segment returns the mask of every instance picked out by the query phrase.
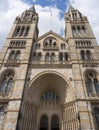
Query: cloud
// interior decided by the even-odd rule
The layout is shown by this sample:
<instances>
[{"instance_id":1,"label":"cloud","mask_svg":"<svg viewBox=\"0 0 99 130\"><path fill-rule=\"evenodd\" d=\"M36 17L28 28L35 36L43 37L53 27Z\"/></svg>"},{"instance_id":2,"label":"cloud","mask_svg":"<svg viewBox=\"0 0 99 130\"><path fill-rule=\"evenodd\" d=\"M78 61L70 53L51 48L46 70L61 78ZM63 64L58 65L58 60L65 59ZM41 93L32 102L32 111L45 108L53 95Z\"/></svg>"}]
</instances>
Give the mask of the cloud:
<instances>
[{"instance_id":1,"label":"cloud","mask_svg":"<svg viewBox=\"0 0 99 130\"><path fill-rule=\"evenodd\" d=\"M87 16L90 23L93 31L96 37L97 41L99 41L99 3L98 5L99 0L71 0L71 4L77 9L81 11L79 12L82 12L83 15Z\"/></svg>"},{"instance_id":2,"label":"cloud","mask_svg":"<svg viewBox=\"0 0 99 130\"><path fill-rule=\"evenodd\" d=\"M16 16L20 15L23 12L27 9L30 8L31 5L27 4L28 3L23 2L20 0L1 0L0 3L0 5L2 5L0 9L0 14L1 14L0 16L2 16L0 21L0 25L3 25L0 28L0 33L1 35L2 33L2 37L0 34L0 49L1 48L4 42L6 37L10 30L14 20ZM40 34L38 35L41 35L45 33L51 29L55 31L57 33L61 33L64 27L64 18L60 19L60 16L61 10L58 9L58 8L49 6L43 7L40 5L35 5L36 7L37 12L39 15L39 30ZM52 17L51 15L52 12Z\"/></svg>"},{"instance_id":3,"label":"cloud","mask_svg":"<svg viewBox=\"0 0 99 130\"><path fill-rule=\"evenodd\" d=\"M62 18L60 18L60 14L61 12L58 8L52 7L51 8L48 6L47 6L43 8L42 6L38 5L37 4L36 9L39 15L39 27L40 35L41 35L47 32L52 29L54 31L60 34L61 30L63 30L64 26L64 19Z\"/></svg>"},{"instance_id":4,"label":"cloud","mask_svg":"<svg viewBox=\"0 0 99 130\"><path fill-rule=\"evenodd\" d=\"M29 3L23 2L23 0L0 0L0 25L3 25L1 26L0 27L0 50L4 43L5 39L7 36L10 30L14 20L16 16L20 15L23 12L31 6ZM62 19L61 15L63 12L55 6L50 7L48 6L35 5L36 6L36 10L39 15L39 30L40 34L38 35L41 35L47 32L51 29L57 33L63 35L63 31L65 26L63 25L65 24L64 17ZM99 30L99 21L98 23L99 15L99 11L98 4L98 0L71 0L71 4L76 8L80 10L84 15L88 16L88 18L91 24L93 31L94 32L97 39L99 42L99 36L98 38ZM67 6L67 1L65 3ZM33 1L36 2L36 0ZM51 15L52 12L52 17Z\"/></svg>"},{"instance_id":5,"label":"cloud","mask_svg":"<svg viewBox=\"0 0 99 130\"><path fill-rule=\"evenodd\" d=\"M17 16L23 12L25 10L29 8L29 5L25 3L20 0L0 0L0 18L1 16L0 21L0 26L1 24L0 29L0 49L1 49L8 34L12 26L14 20L16 16Z\"/></svg>"}]
</instances>

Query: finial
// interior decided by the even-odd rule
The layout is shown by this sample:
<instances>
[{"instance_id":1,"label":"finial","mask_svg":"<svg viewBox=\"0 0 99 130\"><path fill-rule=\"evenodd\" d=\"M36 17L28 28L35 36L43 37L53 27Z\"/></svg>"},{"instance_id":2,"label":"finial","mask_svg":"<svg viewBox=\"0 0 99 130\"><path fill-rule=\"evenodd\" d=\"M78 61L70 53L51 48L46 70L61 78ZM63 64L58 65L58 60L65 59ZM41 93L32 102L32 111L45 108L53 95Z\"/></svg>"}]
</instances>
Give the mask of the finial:
<instances>
[{"instance_id":1,"label":"finial","mask_svg":"<svg viewBox=\"0 0 99 130\"><path fill-rule=\"evenodd\" d=\"M71 10L75 10L74 7L72 7L70 0L68 0L68 11Z\"/></svg>"},{"instance_id":2,"label":"finial","mask_svg":"<svg viewBox=\"0 0 99 130\"><path fill-rule=\"evenodd\" d=\"M35 13L36 13L35 6L33 5L29 10L34 12Z\"/></svg>"}]
</instances>

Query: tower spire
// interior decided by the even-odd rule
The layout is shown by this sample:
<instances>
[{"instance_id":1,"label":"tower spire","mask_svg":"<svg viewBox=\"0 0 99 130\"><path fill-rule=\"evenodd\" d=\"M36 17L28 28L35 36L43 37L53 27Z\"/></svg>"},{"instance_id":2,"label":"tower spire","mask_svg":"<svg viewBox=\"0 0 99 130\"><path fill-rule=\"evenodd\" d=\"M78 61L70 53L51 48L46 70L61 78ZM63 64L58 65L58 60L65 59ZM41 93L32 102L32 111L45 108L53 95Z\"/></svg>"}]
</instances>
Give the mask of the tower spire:
<instances>
[{"instance_id":1,"label":"tower spire","mask_svg":"<svg viewBox=\"0 0 99 130\"><path fill-rule=\"evenodd\" d=\"M34 12L35 14L36 12L34 4L33 5L29 10Z\"/></svg>"},{"instance_id":2,"label":"tower spire","mask_svg":"<svg viewBox=\"0 0 99 130\"><path fill-rule=\"evenodd\" d=\"M73 6L71 4L70 0L68 2L68 11L73 10L75 10Z\"/></svg>"}]
</instances>

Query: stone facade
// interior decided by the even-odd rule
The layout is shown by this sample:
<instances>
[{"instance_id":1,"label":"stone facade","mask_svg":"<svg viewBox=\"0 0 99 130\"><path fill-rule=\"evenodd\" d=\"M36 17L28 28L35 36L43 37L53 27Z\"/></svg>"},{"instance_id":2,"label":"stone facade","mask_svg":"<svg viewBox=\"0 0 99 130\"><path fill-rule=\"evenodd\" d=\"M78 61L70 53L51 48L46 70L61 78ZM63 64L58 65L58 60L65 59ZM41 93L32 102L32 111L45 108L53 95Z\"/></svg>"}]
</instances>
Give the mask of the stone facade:
<instances>
[{"instance_id":1,"label":"stone facade","mask_svg":"<svg viewBox=\"0 0 99 130\"><path fill-rule=\"evenodd\" d=\"M75 10L71 5L68 11L65 15L65 36L64 38L57 34L51 30L47 33L39 37L38 36L39 31L38 28L38 15L35 10L34 5L29 9L22 13L21 17L16 17L13 25L0 54L0 130L64 130L99 130L99 81L99 47L96 40L89 23L87 17L82 15L78 10Z\"/></svg>"}]
</instances>

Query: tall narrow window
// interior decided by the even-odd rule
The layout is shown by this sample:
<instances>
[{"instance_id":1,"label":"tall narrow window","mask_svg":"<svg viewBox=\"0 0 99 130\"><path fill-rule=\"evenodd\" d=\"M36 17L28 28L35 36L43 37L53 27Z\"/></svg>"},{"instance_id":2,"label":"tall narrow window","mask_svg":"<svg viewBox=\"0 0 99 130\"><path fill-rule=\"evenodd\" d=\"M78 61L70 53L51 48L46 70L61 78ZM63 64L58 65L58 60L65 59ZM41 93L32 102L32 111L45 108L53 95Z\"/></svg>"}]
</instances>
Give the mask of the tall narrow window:
<instances>
[{"instance_id":1,"label":"tall narrow window","mask_svg":"<svg viewBox=\"0 0 99 130\"><path fill-rule=\"evenodd\" d=\"M77 26L77 32L79 36L81 35L81 31L80 26Z\"/></svg>"},{"instance_id":2,"label":"tall narrow window","mask_svg":"<svg viewBox=\"0 0 99 130\"><path fill-rule=\"evenodd\" d=\"M68 53L65 53L64 56L64 60L67 61L68 61Z\"/></svg>"},{"instance_id":3,"label":"tall narrow window","mask_svg":"<svg viewBox=\"0 0 99 130\"><path fill-rule=\"evenodd\" d=\"M93 86L92 81L89 77L87 80L88 91L90 94L94 94Z\"/></svg>"},{"instance_id":4,"label":"tall narrow window","mask_svg":"<svg viewBox=\"0 0 99 130\"><path fill-rule=\"evenodd\" d=\"M72 28L73 37L74 36L76 35L76 29L74 25Z\"/></svg>"},{"instance_id":5,"label":"tall narrow window","mask_svg":"<svg viewBox=\"0 0 99 130\"><path fill-rule=\"evenodd\" d=\"M95 72L88 72L86 75L87 91L88 90L89 95L91 95L95 96L95 95L99 96L99 83L97 79L96 74Z\"/></svg>"},{"instance_id":6,"label":"tall narrow window","mask_svg":"<svg viewBox=\"0 0 99 130\"><path fill-rule=\"evenodd\" d=\"M61 51L59 54L59 61L62 62L63 60L63 53Z\"/></svg>"},{"instance_id":7,"label":"tall narrow window","mask_svg":"<svg viewBox=\"0 0 99 130\"><path fill-rule=\"evenodd\" d=\"M24 34L25 28L26 27L22 26L19 36L22 36Z\"/></svg>"},{"instance_id":8,"label":"tall narrow window","mask_svg":"<svg viewBox=\"0 0 99 130\"><path fill-rule=\"evenodd\" d=\"M14 36L18 36L18 35L20 31L20 27L18 25L18 28L17 26L13 35Z\"/></svg>"},{"instance_id":9,"label":"tall narrow window","mask_svg":"<svg viewBox=\"0 0 99 130\"><path fill-rule=\"evenodd\" d=\"M5 90L7 82L6 83L7 79L5 78L4 78L1 83L0 86L0 94L2 91L2 94Z\"/></svg>"},{"instance_id":10,"label":"tall narrow window","mask_svg":"<svg viewBox=\"0 0 99 130\"><path fill-rule=\"evenodd\" d=\"M84 26L82 26L82 35L85 36L86 35L86 31Z\"/></svg>"},{"instance_id":11,"label":"tall narrow window","mask_svg":"<svg viewBox=\"0 0 99 130\"><path fill-rule=\"evenodd\" d=\"M42 57L41 53L39 52L37 56L37 60L40 61L41 61L41 57Z\"/></svg>"},{"instance_id":12,"label":"tall narrow window","mask_svg":"<svg viewBox=\"0 0 99 130\"><path fill-rule=\"evenodd\" d=\"M99 83L97 79L95 77L94 82L94 84L96 91L97 94L99 94Z\"/></svg>"},{"instance_id":13,"label":"tall narrow window","mask_svg":"<svg viewBox=\"0 0 99 130\"><path fill-rule=\"evenodd\" d=\"M20 57L20 51L17 51L15 56L15 60L18 60Z\"/></svg>"},{"instance_id":14,"label":"tall narrow window","mask_svg":"<svg viewBox=\"0 0 99 130\"><path fill-rule=\"evenodd\" d=\"M45 61L49 61L50 60L50 56L49 53L46 53L45 57Z\"/></svg>"},{"instance_id":15,"label":"tall narrow window","mask_svg":"<svg viewBox=\"0 0 99 130\"><path fill-rule=\"evenodd\" d=\"M51 61L54 62L55 60L55 54L53 52L51 55Z\"/></svg>"},{"instance_id":16,"label":"tall narrow window","mask_svg":"<svg viewBox=\"0 0 99 130\"><path fill-rule=\"evenodd\" d=\"M2 95L6 94L5 95L7 94L8 95L11 89L13 82L14 73L13 72L9 72L5 74L1 82L0 87L0 94L4 94Z\"/></svg>"},{"instance_id":17,"label":"tall narrow window","mask_svg":"<svg viewBox=\"0 0 99 130\"><path fill-rule=\"evenodd\" d=\"M91 54L89 50L87 50L86 53L86 58L87 60L91 60Z\"/></svg>"},{"instance_id":18,"label":"tall narrow window","mask_svg":"<svg viewBox=\"0 0 99 130\"><path fill-rule=\"evenodd\" d=\"M11 77L8 81L5 91L5 93L9 93L11 89L13 81L13 79Z\"/></svg>"},{"instance_id":19,"label":"tall narrow window","mask_svg":"<svg viewBox=\"0 0 99 130\"><path fill-rule=\"evenodd\" d=\"M83 50L81 50L81 59L84 60L85 60L85 51Z\"/></svg>"},{"instance_id":20,"label":"tall narrow window","mask_svg":"<svg viewBox=\"0 0 99 130\"><path fill-rule=\"evenodd\" d=\"M9 56L9 60L14 60L15 55L15 51L11 51L10 55Z\"/></svg>"},{"instance_id":21,"label":"tall narrow window","mask_svg":"<svg viewBox=\"0 0 99 130\"><path fill-rule=\"evenodd\" d=\"M25 32L24 36L27 36L29 32L30 28L31 27L27 26Z\"/></svg>"}]
</instances>

